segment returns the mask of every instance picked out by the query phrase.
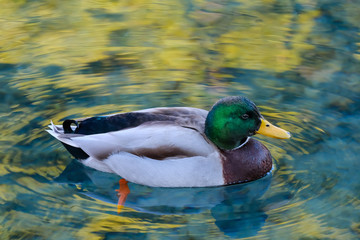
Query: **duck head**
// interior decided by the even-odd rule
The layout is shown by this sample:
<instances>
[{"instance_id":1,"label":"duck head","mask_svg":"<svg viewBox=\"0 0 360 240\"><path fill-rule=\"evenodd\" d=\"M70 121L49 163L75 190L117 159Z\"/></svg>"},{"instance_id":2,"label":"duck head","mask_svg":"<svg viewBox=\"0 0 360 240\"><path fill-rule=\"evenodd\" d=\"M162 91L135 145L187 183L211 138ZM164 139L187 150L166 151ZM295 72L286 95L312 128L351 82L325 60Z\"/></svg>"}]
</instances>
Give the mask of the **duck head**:
<instances>
[{"instance_id":1,"label":"duck head","mask_svg":"<svg viewBox=\"0 0 360 240\"><path fill-rule=\"evenodd\" d=\"M227 97L220 100L216 103L209 112L205 122L205 133L208 139L221 149L226 150L230 150L235 149L245 142L249 136L255 135L257 133L267 136L280 139L287 139L291 137L290 133L273 125L263 118L259 111L254 103L245 97L236 96L232 97Z\"/></svg>"}]
</instances>

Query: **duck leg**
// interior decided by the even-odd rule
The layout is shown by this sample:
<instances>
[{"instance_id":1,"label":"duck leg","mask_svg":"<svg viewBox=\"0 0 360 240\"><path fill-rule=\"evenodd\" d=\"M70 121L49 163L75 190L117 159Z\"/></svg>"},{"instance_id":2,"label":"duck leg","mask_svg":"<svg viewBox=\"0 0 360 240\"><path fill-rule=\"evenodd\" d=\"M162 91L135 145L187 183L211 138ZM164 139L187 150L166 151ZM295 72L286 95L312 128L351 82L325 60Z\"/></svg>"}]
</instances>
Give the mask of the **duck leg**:
<instances>
[{"instance_id":1,"label":"duck leg","mask_svg":"<svg viewBox=\"0 0 360 240\"><path fill-rule=\"evenodd\" d=\"M118 198L117 211L119 215L121 211L126 201L126 199L128 195L130 192L130 190L127 184L129 182L124 179L120 179L119 182L119 189L116 189L117 195L119 199Z\"/></svg>"}]
</instances>

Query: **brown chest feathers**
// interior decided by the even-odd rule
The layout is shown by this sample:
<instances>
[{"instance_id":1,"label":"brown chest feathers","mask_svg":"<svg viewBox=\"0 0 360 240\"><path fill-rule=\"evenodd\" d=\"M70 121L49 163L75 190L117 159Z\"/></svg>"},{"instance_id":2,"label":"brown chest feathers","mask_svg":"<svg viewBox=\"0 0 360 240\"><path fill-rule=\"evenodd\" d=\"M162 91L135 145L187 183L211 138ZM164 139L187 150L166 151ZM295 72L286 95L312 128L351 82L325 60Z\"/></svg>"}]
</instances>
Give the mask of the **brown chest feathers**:
<instances>
[{"instance_id":1,"label":"brown chest feathers","mask_svg":"<svg viewBox=\"0 0 360 240\"><path fill-rule=\"evenodd\" d=\"M271 170L272 166L272 159L271 155L269 151L263 144L258 141L254 139L250 138L248 142L244 146L240 148L235 150L225 151L221 151L222 156L223 172L225 183L226 185L252 181L261 178L267 174Z\"/></svg>"}]
</instances>

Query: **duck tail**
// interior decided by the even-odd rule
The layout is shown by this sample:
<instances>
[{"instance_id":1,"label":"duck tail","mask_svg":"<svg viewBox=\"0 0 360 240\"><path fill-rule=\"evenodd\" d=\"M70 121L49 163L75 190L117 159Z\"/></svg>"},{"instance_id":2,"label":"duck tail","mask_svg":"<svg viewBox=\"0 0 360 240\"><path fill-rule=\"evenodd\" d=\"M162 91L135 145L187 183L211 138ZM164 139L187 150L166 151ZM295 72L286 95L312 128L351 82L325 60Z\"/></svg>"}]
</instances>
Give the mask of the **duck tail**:
<instances>
[{"instance_id":1,"label":"duck tail","mask_svg":"<svg viewBox=\"0 0 360 240\"><path fill-rule=\"evenodd\" d=\"M64 133L64 129L63 126L57 125L53 125L55 124L51 121L50 125L47 126L51 128L46 130L48 133L61 142L70 154L77 159L86 159L90 156L89 155L83 151L80 147L71 140L70 134Z\"/></svg>"}]
</instances>

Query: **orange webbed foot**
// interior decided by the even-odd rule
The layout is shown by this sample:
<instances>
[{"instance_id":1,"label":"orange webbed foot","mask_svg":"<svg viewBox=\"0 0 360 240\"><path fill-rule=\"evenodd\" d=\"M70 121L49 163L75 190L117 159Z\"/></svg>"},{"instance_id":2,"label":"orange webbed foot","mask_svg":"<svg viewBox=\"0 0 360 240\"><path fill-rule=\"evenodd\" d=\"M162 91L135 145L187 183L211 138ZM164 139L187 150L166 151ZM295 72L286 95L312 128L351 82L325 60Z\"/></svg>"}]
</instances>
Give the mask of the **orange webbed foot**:
<instances>
[{"instance_id":1,"label":"orange webbed foot","mask_svg":"<svg viewBox=\"0 0 360 240\"><path fill-rule=\"evenodd\" d=\"M120 179L119 182L119 189L116 189L117 195L119 199L118 198L117 210L118 214L120 213L126 201L126 199L128 195L130 192L130 190L127 184L128 182L124 179Z\"/></svg>"}]
</instances>

